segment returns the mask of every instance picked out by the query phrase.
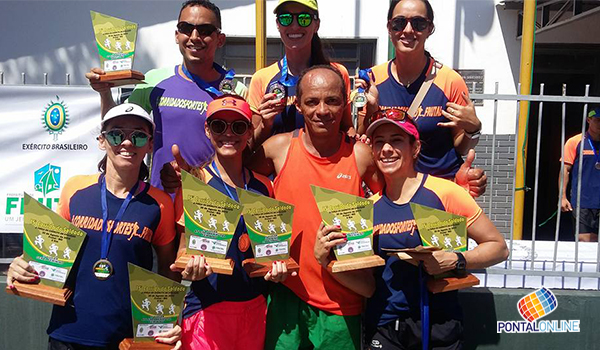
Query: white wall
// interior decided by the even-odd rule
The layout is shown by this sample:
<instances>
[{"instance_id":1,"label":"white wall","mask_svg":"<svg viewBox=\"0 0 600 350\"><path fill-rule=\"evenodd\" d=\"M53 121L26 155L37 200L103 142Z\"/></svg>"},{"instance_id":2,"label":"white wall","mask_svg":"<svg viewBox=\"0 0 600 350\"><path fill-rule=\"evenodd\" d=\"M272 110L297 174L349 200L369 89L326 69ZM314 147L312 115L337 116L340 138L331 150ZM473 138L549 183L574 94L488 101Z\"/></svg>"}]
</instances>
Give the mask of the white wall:
<instances>
[{"instance_id":1,"label":"white wall","mask_svg":"<svg viewBox=\"0 0 600 350\"><path fill-rule=\"evenodd\" d=\"M93 10L140 23L135 69L142 71L179 63L181 59L174 37L176 20L182 0L160 1L124 1L0 1L0 71L4 71L5 84L21 84L21 72L26 72L28 84L43 83L43 72L49 73L49 84L64 84L66 73L71 73L71 84L87 84L84 75L91 67L99 64L89 12ZM516 38L516 11L505 11L498 0L432 0L435 13L436 32L428 39L427 48L435 58L454 69L485 69L485 92L492 92L496 81L500 83L500 93L514 93L519 69L520 42ZM388 38L385 24L389 0L320 0L321 26L319 32L321 37L340 38L377 38L377 64L387 60ZM255 36L254 0L216 0L217 5L222 9L223 31L229 36ZM514 107L507 105L500 108L498 133L514 133ZM484 133L491 133L493 107L491 102L486 102L484 107L478 107L478 113L484 123ZM267 36L278 37L273 10L278 1L268 0L267 5Z\"/></svg>"}]
</instances>

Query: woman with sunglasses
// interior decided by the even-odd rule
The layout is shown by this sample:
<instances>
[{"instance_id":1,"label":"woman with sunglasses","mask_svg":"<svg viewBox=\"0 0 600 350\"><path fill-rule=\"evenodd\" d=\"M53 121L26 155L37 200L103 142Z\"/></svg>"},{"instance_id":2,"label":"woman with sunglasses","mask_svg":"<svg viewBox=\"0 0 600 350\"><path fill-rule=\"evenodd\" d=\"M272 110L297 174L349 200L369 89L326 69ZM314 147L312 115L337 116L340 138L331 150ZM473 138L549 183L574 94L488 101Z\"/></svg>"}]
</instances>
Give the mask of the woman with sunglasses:
<instances>
[{"instance_id":1,"label":"woman with sunglasses","mask_svg":"<svg viewBox=\"0 0 600 350\"><path fill-rule=\"evenodd\" d=\"M392 0L389 6L387 28L392 42L395 48L395 58L388 62L371 68L367 110L365 120L359 120L359 134L369 126L369 116L374 110L392 108L407 111L416 98L417 102L413 116L421 132L422 148L416 167L419 171L449 179L454 178L463 161L462 156L478 144L481 128L481 122L476 116L473 104L469 98L466 84L460 75L450 68L437 62L425 49L426 40L434 31L434 12L428 0ZM421 89L426 89L429 79L433 81L420 102L417 97ZM363 80L357 80L357 86L366 88L368 83Z\"/></svg>"},{"instance_id":2,"label":"woman with sunglasses","mask_svg":"<svg viewBox=\"0 0 600 350\"><path fill-rule=\"evenodd\" d=\"M132 104L123 104L110 109L101 121L101 133L98 137L99 146L106 154L99 164L99 174L76 176L68 180L63 188L58 206L58 214L77 225L88 234L66 283L74 288L74 294L64 307L54 306L48 331L50 337L48 349L117 349L122 339L133 337L133 332L128 270L128 262L151 270L153 265L153 247L156 252L159 274L175 279L179 276L171 271L169 267L176 254L174 215L173 205L170 196L144 182L150 172L142 160L152 150L152 135L155 126L150 116L139 106ZM7 283L10 288L15 280L24 283L39 283L39 275L22 257L17 257L10 265L7 276ZM157 342L175 344L182 330L177 325L173 330L155 336ZM109 275L105 275L101 265L108 267ZM126 226L128 230L117 230Z\"/></svg>"},{"instance_id":3,"label":"woman with sunglasses","mask_svg":"<svg viewBox=\"0 0 600 350\"><path fill-rule=\"evenodd\" d=\"M302 71L309 67L324 64L331 64L341 72L347 87L346 95L348 96L350 83L347 70L343 65L330 62L323 51L322 43L317 33L320 25L317 0L279 0L278 4L275 9L277 27L285 50L285 56L280 60L265 68L258 71L253 75L248 92L248 101L254 113L253 122L255 127L254 136L254 145L258 146L272 135L295 130L304 127L304 118L296 108L294 104L298 77ZM342 128L354 133L351 116L351 107L349 103L342 121Z\"/></svg>"},{"instance_id":4,"label":"woman with sunglasses","mask_svg":"<svg viewBox=\"0 0 600 350\"><path fill-rule=\"evenodd\" d=\"M232 275L215 274L202 256L194 256L182 272L183 278L194 281L185 301L186 306L183 312L183 333L182 340L184 349L263 349L266 323L266 303L267 281L282 282L287 276L286 264L280 261L273 263L271 271L262 278L250 278L242 267L242 261L253 257L249 238L242 218L237 227L227 254L235 263ZM251 110L249 104L240 96L226 95L213 100L208 106L205 133L215 150L214 160L201 169L200 177L208 184L222 193L237 201L236 187L267 196L273 197L272 184L268 178L249 170L242 165L242 155L248 141L252 137ZM180 189L176 199L176 214L180 231L184 230L183 205ZM176 152L175 156L181 168L191 170ZM180 242L180 253L185 253L186 243L183 237Z\"/></svg>"},{"instance_id":5,"label":"woman with sunglasses","mask_svg":"<svg viewBox=\"0 0 600 350\"><path fill-rule=\"evenodd\" d=\"M432 349L460 349L462 344L462 317L456 291L433 294L420 290L420 268L412 264L387 255L385 249L414 248L422 244L410 206L410 202L467 217L467 235L478 243L474 249L460 253L436 251L431 254L411 254L415 260L421 261L425 271L431 275L452 271L463 272L467 269L478 269L487 267L507 259L508 252L503 237L470 195L462 188L453 182L419 172L415 168L421 147L420 135L414 122L405 112L393 109L374 113L372 122L366 132L371 141L373 158L385 181L385 189L374 198L374 244L376 252L386 261L386 265L376 270L376 287L374 295L368 300L366 314L367 340L372 349L421 349L421 297L423 292L429 299L431 335L429 343Z\"/></svg>"}]
</instances>

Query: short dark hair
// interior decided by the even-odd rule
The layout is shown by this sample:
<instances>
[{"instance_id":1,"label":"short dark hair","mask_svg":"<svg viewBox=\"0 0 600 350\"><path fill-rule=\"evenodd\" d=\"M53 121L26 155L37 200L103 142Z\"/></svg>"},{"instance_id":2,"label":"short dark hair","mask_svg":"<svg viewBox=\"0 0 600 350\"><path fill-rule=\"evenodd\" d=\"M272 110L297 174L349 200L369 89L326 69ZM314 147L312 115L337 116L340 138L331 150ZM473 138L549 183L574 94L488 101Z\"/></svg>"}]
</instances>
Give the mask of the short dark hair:
<instances>
[{"instance_id":1,"label":"short dark hair","mask_svg":"<svg viewBox=\"0 0 600 350\"><path fill-rule=\"evenodd\" d=\"M434 18L434 12L432 7L429 1L427 0L419 0L424 3L426 7L427 17L430 21L433 26ZM401 0L391 0L390 4L387 17L388 21L392 19L394 9Z\"/></svg>"},{"instance_id":2,"label":"short dark hair","mask_svg":"<svg viewBox=\"0 0 600 350\"><path fill-rule=\"evenodd\" d=\"M220 10L215 4L208 0L186 0L182 5L179 13L178 20L179 21L181 14L184 9L188 7L199 6L203 7L209 10L214 13L214 14L217 19L217 26L220 30L221 28L221 15Z\"/></svg>"},{"instance_id":3,"label":"short dark hair","mask_svg":"<svg viewBox=\"0 0 600 350\"><path fill-rule=\"evenodd\" d=\"M296 98L299 104L302 94L302 82L305 76L309 73L315 70L319 69L323 69L331 71L340 79L341 85L341 95L343 96L343 100L346 101L347 97L346 96L346 83L340 71L336 68L331 65L316 65L310 67L306 69L300 74L297 85L296 90Z\"/></svg>"}]
</instances>

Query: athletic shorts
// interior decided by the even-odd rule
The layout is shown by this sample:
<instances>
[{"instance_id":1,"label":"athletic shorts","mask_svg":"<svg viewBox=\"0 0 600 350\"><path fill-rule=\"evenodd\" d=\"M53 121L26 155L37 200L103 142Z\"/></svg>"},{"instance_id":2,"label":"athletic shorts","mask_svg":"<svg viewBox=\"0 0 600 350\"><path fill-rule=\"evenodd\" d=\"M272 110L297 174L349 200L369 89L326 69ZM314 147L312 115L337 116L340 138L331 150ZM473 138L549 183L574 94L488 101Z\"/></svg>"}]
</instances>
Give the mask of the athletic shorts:
<instances>
[{"instance_id":1,"label":"athletic shorts","mask_svg":"<svg viewBox=\"0 0 600 350\"><path fill-rule=\"evenodd\" d=\"M219 302L208 307L183 320L182 344L184 349L195 350L229 350L233 349L262 350L264 346L266 311L266 300L262 295L249 301L241 302Z\"/></svg>"},{"instance_id":2,"label":"athletic shorts","mask_svg":"<svg viewBox=\"0 0 600 350\"><path fill-rule=\"evenodd\" d=\"M377 327L374 334L367 334L368 349L375 350L387 350L391 349L398 350L422 350L421 335L421 320L416 322L410 318L406 319L399 319L383 326ZM435 323L431 324L430 343L430 349L439 350L455 350L462 349L463 345L463 341L462 337L463 329L462 322L457 320L449 320L442 323Z\"/></svg>"},{"instance_id":3,"label":"athletic shorts","mask_svg":"<svg viewBox=\"0 0 600 350\"><path fill-rule=\"evenodd\" d=\"M361 320L360 315L350 316L340 316L323 311L304 302L285 286L279 284L274 286L271 292L267 316L267 330L265 345L265 350L276 349L286 350L301 349L314 349L343 350L360 349Z\"/></svg>"},{"instance_id":4,"label":"athletic shorts","mask_svg":"<svg viewBox=\"0 0 600 350\"><path fill-rule=\"evenodd\" d=\"M596 209L580 208L580 216L579 220L580 224L580 233L589 233L598 234L599 224L599 219L600 209ZM572 212L574 220L574 227L576 223L576 211L575 208Z\"/></svg>"}]
</instances>

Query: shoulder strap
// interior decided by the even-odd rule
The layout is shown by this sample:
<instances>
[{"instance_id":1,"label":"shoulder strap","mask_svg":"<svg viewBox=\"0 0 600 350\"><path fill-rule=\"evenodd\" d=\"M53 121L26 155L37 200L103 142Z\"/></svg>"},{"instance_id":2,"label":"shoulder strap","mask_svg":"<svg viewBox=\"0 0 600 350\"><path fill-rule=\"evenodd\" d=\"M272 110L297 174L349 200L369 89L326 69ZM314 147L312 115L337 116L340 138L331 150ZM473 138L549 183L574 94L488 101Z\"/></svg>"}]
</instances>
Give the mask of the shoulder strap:
<instances>
[{"instance_id":1,"label":"shoulder strap","mask_svg":"<svg viewBox=\"0 0 600 350\"><path fill-rule=\"evenodd\" d=\"M415 118L417 113L418 108L421 106L423 100L431 86L436 76L437 70L439 67L439 65L434 59L432 65L430 72L421 86L418 92L409 108L407 112L410 117Z\"/></svg>"},{"instance_id":2,"label":"shoulder strap","mask_svg":"<svg viewBox=\"0 0 600 350\"><path fill-rule=\"evenodd\" d=\"M300 129L295 129L292 134L292 138L296 138L300 135L299 134Z\"/></svg>"}]
</instances>

